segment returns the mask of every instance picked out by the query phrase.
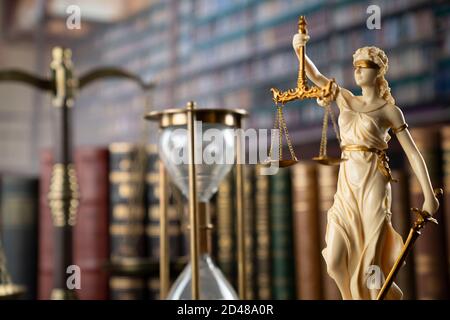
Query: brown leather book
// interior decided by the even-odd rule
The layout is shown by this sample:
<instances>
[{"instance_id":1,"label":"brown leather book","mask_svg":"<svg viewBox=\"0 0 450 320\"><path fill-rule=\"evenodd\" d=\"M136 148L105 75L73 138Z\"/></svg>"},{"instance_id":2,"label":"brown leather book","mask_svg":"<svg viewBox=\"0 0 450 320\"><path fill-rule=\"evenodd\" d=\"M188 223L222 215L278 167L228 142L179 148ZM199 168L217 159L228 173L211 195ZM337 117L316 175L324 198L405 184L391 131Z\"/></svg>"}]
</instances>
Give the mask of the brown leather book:
<instances>
[{"instance_id":1,"label":"brown leather book","mask_svg":"<svg viewBox=\"0 0 450 320\"><path fill-rule=\"evenodd\" d=\"M422 230L422 234L416 242L413 250L414 254L416 281L416 295L417 299L447 299L449 291L448 285L447 254L445 248L443 210L442 206L434 216L440 223L439 225L429 224ZM428 127L426 128L416 128L411 130L411 134L427 165L432 183L433 187L442 187L440 136L439 129L434 127ZM410 187L411 207L422 208L424 198L420 184L414 174L411 172Z\"/></svg>"},{"instance_id":2,"label":"brown leather book","mask_svg":"<svg viewBox=\"0 0 450 320\"><path fill-rule=\"evenodd\" d=\"M106 148L90 147L77 147L75 154L75 167L77 172L80 189L81 199L78 211L76 224L74 230L74 261L81 269L81 289L77 290L78 298L84 300L103 300L108 299L108 275L105 269L105 266L109 258L109 240L108 236L109 220L109 184L108 151Z\"/></svg>"},{"instance_id":3,"label":"brown leather book","mask_svg":"<svg viewBox=\"0 0 450 320\"><path fill-rule=\"evenodd\" d=\"M337 183L339 170L339 166L332 166L318 165L318 180L319 216L319 236L320 250L322 250L326 247L325 239L327 224L327 212L332 207L334 200L334 196L337 189ZM320 261L323 295L323 299L328 300L337 300L341 299L341 295L333 279L328 275L326 263L321 254Z\"/></svg>"},{"instance_id":4,"label":"brown leather book","mask_svg":"<svg viewBox=\"0 0 450 320\"><path fill-rule=\"evenodd\" d=\"M441 131L442 134L441 143L443 155L443 163L444 195L444 200L442 205L444 206L444 212L445 226L446 236L447 258L447 269L450 278L450 126L444 126Z\"/></svg>"},{"instance_id":5,"label":"brown leather book","mask_svg":"<svg viewBox=\"0 0 450 320\"><path fill-rule=\"evenodd\" d=\"M399 181L395 183L391 183L392 193L392 203L391 207L392 217L391 221L394 228L402 237L405 242L407 238L411 227L410 205L409 207L408 175L404 171L400 170L392 170L392 176ZM403 300L411 300L415 299L415 291L414 260L411 255L405 264L401 269L396 278L395 281L403 292Z\"/></svg>"},{"instance_id":6,"label":"brown leather book","mask_svg":"<svg viewBox=\"0 0 450 320\"><path fill-rule=\"evenodd\" d=\"M80 267L81 273L81 289L76 291L78 299L95 300L108 298L108 278L104 267L109 257L108 238L108 212L108 173L108 149L93 147L80 147L75 150L74 161L78 179L80 194L80 199L74 231L74 263ZM53 233L53 223L47 199L53 162L52 150L45 150L41 153L40 208L39 241L38 299L49 299L53 285L53 256L54 252Z\"/></svg>"},{"instance_id":7,"label":"brown leather book","mask_svg":"<svg viewBox=\"0 0 450 320\"><path fill-rule=\"evenodd\" d=\"M293 167L292 185L294 234L294 242L296 273L296 294L298 299L316 300L322 298L321 267L320 268L321 261L319 241L318 198L317 197L317 178L316 163L302 162Z\"/></svg>"}]
</instances>

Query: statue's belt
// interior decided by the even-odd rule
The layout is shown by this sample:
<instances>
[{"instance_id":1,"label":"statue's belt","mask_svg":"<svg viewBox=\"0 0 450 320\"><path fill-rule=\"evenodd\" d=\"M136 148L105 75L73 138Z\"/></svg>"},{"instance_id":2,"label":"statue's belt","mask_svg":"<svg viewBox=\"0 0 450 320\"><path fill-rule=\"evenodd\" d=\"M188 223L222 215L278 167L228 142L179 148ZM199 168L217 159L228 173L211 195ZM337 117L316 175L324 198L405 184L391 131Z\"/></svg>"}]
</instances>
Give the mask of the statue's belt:
<instances>
[{"instance_id":1,"label":"statue's belt","mask_svg":"<svg viewBox=\"0 0 450 320\"><path fill-rule=\"evenodd\" d=\"M390 181L396 182L399 180L394 179L392 176L391 171L389 165L389 159L386 154L386 151L384 150L379 149L375 148L371 148L363 145L345 145L341 147L342 152L343 151L354 151L371 152L376 154L378 158L377 165L378 168L383 175Z\"/></svg>"}]
</instances>

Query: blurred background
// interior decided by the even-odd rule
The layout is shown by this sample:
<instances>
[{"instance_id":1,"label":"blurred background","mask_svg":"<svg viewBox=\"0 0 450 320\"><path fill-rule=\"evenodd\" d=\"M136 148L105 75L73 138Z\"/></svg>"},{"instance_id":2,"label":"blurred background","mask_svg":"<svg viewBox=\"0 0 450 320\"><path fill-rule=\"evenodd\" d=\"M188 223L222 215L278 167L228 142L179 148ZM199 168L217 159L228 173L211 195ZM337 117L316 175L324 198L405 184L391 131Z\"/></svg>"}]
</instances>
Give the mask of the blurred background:
<instances>
[{"instance_id":1,"label":"blurred background","mask_svg":"<svg viewBox=\"0 0 450 320\"><path fill-rule=\"evenodd\" d=\"M77 93L73 112L75 148L110 148L115 143L135 144L141 142L143 133L147 143L156 143L157 127L149 125L150 135L143 128L143 115L148 107L153 110L182 107L190 100L195 100L200 108L243 108L251 112L245 127L270 129L273 125L275 110L269 89L273 87L288 89L296 86L298 62L292 47L292 37L298 31L297 23L300 15L306 16L310 38L306 52L324 75L335 78L339 84L359 94L353 79L352 55L357 48L368 45L378 46L386 51L389 61L388 80L397 105L404 111L409 127L418 128L417 141L428 161L435 185L443 185L447 173L444 156L446 144L444 129L450 120L450 8L448 1L429 0L179 0L0 0L0 69L19 68L44 77L50 76L51 49L57 45L72 48L75 77L98 66L117 66L137 74L146 81L154 81L156 86L149 92L143 93L135 84L121 81L100 81ZM17 175L40 179L42 196L43 152L53 145L50 95L19 84L0 82L0 176ZM321 137L323 113L313 100L290 103L285 109L286 122L298 156L305 159L317 154ZM432 286L446 285L437 293L416 293L414 270L410 270L408 298L448 298L448 273L450 269L447 257L448 243L443 225L437 232L441 249L435 249L433 261L425 259L423 270L433 273ZM390 153L393 169L407 173L407 161L394 138ZM373 12L366 12L370 4L380 7L381 20L380 29L368 29L366 22ZM258 243L258 202L254 202L254 228L248 245L255 249ZM298 293L287 294L292 287L279 296L266 291L259 297L256 288L254 298L306 298ZM417 195L417 188L405 183L398 199L408 194ZM329 128L330 153L339 151L333 131ZM325 284L319 279L321 293L308 298L325 298ZM318 170L314 188L321 190ZM78 26L73 12L81 14ZM316 240L323 244L323 236L319 233ZM395 210L408 210L406 199L404 207ZM290 246L296 249L294 237ZM258 278L255 270L255 288ZM317 191L316 202L321 199ZM104 198L109 207L112 202Z\"/></svg>"},{"instance_id":2,"label":"blurred background","mask_svg":"<svg viewBox=\"0 0 450 320\"><path fill-rule=\"evenodd\" d=\"M339 84L353 90L352 55L357 48L367 45L379 46L387 52L390 64L387 76L397 103L405 112L410 124L448 121L448 114L450 37L447 7L443 1L343 1L301 0L259 1L245 0L215 1L201 0L167 1L145 0L61 1L12 1L2 0L1 5L2 30L0 68L18 67L48 77L52 46L61 45L72 48L75 76L95 67L109 65L121 67L138 74L147 81L154 80L157 86L152 93L152 109L183 107L188 100L195 100L200 107L244 108L251 111L248 127L269 128L273 125L274 110L269 89L273 86L286 89L295 86L298 64L291 45L299 15L306 15L311 38L306 52L325 75L336 78ZM135 140L144 105L140 91L132 84L124 82L100 82L78 94L75 115L75 144L105 144L120 140ZM23 86L3 83L0 89L2 100L0 127L2 155L0 165L1 170L37 172L35 157L39 146L50 145L49 115L50 103L37 91ZM296 145L319 140L322 111L314 107L315 101L292 103L300 107L289 108L287 123ZM381 29L369 30L365 24L370 14L365 11L372 4L379 5L381 16ZM69 29L66 24L74 11L65 12L70 5L78 6L81 15L79 29Z\"/></svg>"}]
</instances>

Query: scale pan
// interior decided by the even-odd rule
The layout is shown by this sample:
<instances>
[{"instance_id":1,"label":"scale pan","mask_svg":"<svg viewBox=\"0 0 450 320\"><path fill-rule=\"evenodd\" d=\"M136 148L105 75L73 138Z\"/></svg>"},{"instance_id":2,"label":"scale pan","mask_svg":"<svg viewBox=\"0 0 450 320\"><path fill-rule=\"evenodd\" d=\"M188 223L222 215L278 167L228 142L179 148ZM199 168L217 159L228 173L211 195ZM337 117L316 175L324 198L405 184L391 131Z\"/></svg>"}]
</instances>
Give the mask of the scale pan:
<instances>
[{"instance_id":1,"label":"scale pan","mask_svg":"<svg viewBox=\"0 0 450 320\"><path fill-rule=\"evenodd\" d=\"M325 156L316 156L318 157L314 157L313 160L321 164L326 165L338 165L342 162L348 160L345 158L337 158Z\"/></svg>"},{"instance_id":2,"label":"scale pan","mask_svg":"<svg viewBox=\"0 0 450 320\"><path fill-rule=\"evenodd\" d=\"M268 159L262 163L263 166L267 166L267 167L271 166L272 163L278 163L278 167L282 168L291 166L296 164L297 162L298 164L298 160L272 160Z\"/></svg>"}]
</instances>

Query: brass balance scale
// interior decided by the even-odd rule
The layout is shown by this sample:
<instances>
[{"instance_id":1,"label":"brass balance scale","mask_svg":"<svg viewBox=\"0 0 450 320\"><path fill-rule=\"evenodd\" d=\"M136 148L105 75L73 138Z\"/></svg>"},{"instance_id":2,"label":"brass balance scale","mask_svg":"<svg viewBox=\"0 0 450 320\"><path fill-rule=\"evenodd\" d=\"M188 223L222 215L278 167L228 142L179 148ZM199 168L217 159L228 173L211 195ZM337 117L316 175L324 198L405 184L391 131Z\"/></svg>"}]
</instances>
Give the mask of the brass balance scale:
<instances>
[{"instance_id":1,"label":"brass balance scale","mask_svg":"<svg viewBox=\"0 0 450 320\"><path fill-rule=\"evenodd\" d=\"M272 137L268 158L265 163L278 162L279 167L287 167L296 164L298 161L290 139L285 119L283 113L283 109L286 103L293 100L302 100L312 98L320 99L323 103L324 113L320 146L319 155L312 159L323 165L337 165L348 159L331 157L327 155L327 136L329 117L331 118L332 124L338 141L340 144L340 137L335 117L330 105L331 101L334 101L336 97L336 89L335 80L331 79L324 87L308 86L305 69L305 46L301 46L299 54L299 70L298 74L297 87L283 92L275 88L271 88L271 90L276 109L276 114L273 128L279 131L278 139L279 139L278 159L272 159L273 151L274 137ZM298 31L300 34L307 35L306 20L304 16L300 16L298 26ZM283 159L282 151L283 135L284 134L288 147L290 153L291 159Z\"/></svg>"}]
</instances>

